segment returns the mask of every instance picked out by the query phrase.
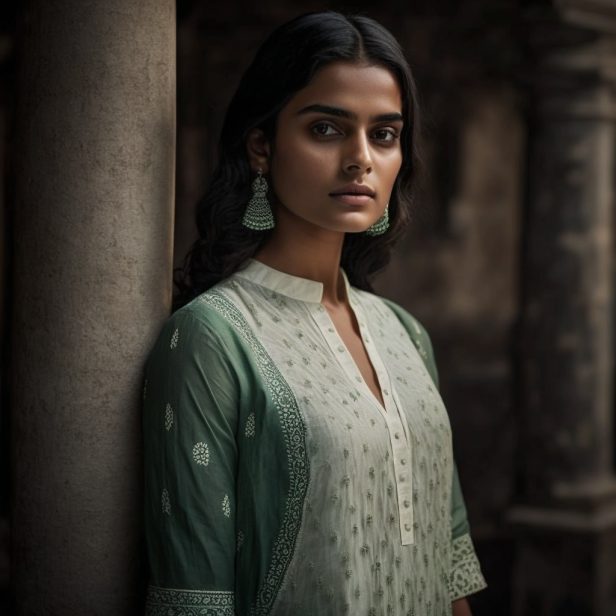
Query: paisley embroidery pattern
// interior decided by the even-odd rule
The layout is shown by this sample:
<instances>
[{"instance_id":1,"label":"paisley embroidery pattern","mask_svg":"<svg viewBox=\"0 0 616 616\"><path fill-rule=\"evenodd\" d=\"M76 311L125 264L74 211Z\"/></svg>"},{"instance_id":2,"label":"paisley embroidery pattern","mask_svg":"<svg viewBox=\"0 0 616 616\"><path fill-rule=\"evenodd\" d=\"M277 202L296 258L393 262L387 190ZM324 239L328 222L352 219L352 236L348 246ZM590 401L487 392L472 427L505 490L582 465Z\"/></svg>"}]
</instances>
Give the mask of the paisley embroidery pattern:
<instances>
[{"instance_id":1,"label":"paisley embroidery pattern","mask_svg":"<svg viewBox=\"0 0 616 616\"><path fill-rule=\"evenodd\" d=\"M166 488L164 488L161 495L162 509L163 513L170 515L171 513L171 508L169 494Z\"/></svg>"},{"instance_id":2,"label":"paisley embroidery pattern","mask_svg":"<svg viewBox=\"0 0 616 616\"><path fill-rule=\"evenodd\" d=\"M222 502L222 509L225 516L228 517L230 516L230 502L229 497L226 493L225 495Z\"/></svg>"},{"instance_id":3,"label":"paisley embroidery pattern","mask_svg":"<svg viewBox=\"0 0 616 616\"><path fill-rule=\"evenodd\" d=\"M246 424L245 432L245 436L248 437L254 437L255 435L255 417L254 412L251 412L248 416Z\"/></svg>"},{"instance_id":4,"label":"paisley embroidery pattern","mask_svg":"<svg viewBox=\"0 0 616 616\"><path fill-rule=\"evenodd\" d=\"M234 616L234 593L230 591L205 591L162 588L150 584L147 592L145 616L148 616L206 616Z\"/></svg>"},{"instance_id":5,"label":"paisley embroidery pattern","mask_svg":"<svg viewBox=\"0 0 616 616\"><path fill-rule=\"evenodd\" d=\"M173 425L173 410L169 402L166 406L165 415L165 427L167 431L169 431Z\"/></svg>"}]
</instances>

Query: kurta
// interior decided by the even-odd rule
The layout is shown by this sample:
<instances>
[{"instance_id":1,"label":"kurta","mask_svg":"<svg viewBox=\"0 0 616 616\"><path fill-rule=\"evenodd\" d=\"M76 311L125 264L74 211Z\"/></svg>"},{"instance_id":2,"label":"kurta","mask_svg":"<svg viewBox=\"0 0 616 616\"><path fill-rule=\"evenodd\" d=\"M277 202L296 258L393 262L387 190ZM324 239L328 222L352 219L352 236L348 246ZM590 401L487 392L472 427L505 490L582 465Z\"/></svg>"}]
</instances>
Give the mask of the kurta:
<instances>
[{"instance_id":1,"label":"kurta","mask_svg":"<svg viewBox=\"0 0 616 616\"><path fill-rule=\"evenodd\" d=\"M429 336L421 324L397 303L351 285L343 268L339 269L369 357L375 369L385 406L372 393L321 301L324 284L278 271L253 258L240 269L174 313L166 322L144 366L145 527L150 571L146 615L275 616L451 616L453 601L487 587L475 552L453 454L451 426L440 394Z\"/></svg>"}]
</instances>

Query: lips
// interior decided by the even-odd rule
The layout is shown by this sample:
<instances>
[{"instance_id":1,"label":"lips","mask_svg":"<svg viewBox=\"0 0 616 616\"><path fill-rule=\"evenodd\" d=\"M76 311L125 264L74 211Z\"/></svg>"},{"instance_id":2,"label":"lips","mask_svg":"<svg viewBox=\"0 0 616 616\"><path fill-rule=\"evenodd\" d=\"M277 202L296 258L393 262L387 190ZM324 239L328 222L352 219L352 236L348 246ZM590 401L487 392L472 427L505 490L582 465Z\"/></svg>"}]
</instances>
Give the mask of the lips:
<instances>
[{"instance_id":1,"label":"lips","mask_svg":"<svg viewBox=\"0 0 616 616\"><path fill-rule=\"evenodd\" d=\"M339 195L367 195L374 198L375 192L370 186L357 184L349 184L329 194L332 196Z\"/></svg>"}]
</instances>

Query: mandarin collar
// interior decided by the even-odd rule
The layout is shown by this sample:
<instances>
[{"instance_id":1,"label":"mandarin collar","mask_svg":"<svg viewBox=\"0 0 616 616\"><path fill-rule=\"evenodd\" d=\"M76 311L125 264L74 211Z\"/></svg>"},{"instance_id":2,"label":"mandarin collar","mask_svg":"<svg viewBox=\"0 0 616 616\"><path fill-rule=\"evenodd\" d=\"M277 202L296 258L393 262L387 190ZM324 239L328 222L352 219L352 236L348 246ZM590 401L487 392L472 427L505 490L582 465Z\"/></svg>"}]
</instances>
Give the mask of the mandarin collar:
<instances>
[{"instance_id":1,"label":"mandarin collar","mask_svg":"<svg viewBox=\"0 0 616 616\"><path fill-rule=\"evenodd\" d=\"M292 275L273 268L260 261L253 258L249 258L243 263L247 264L244 268L237 271L233 275L244 278L271 290L294 299L303 301L321 303L323 295L324 283ZM344 269L340 267L349 301L351 297L351 287Z\"/></svg>"}]
</instances>

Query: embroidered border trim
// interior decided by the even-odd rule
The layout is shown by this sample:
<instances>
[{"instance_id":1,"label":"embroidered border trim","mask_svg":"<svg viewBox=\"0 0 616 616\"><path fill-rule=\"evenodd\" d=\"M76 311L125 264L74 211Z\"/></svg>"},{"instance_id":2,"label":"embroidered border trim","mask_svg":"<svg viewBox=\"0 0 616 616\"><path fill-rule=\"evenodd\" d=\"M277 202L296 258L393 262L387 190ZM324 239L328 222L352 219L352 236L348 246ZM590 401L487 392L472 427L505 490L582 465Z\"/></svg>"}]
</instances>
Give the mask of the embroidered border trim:
<instances>
[{"instance_id":1,"label":"embroidered border trim","mask_svg":"<svg viewBox=\"0 0 616 616\"><path fill-rule=\"evenodd\" d=\"M293 391L267 351L258 339L242 313L228 297L220 291L211 289L200 296L200 300L208 303L221 313L239 332L253 351L258 367L266 382L279 413L281 428L284 437L289 465L290 487L287 497L285 511L280 530L274 542L270 565L250 611L252 616L269 614L282 584L294 553L297 538L302 522L303 506L309 483L310 468L306 443L306 429Z\"/></svg>"},{"instance_id":2,"label":"embroidered border trim","mask_svg":"<svg viewBox=\"0 0 616 616\"><path fill-rule=\"evenodd\" d=\"M147 592L145 615L150 616L167 616L171 613L175 616L234 616L234 591L206 591L164 588L149 584Z\"/></svg>"},{"instance_id":3,"label":"embroidered border trim","mask_svg":"<svg viewBox=\"0 0 616 616\"><path fill-rule=\"evenodd\" d=\"M454 601L487 588L487 584L482 574L479 562L474 549L470 534L467 533L453 540L452 559L452 568L449 583L450 600Z\"/></svg>"}]
</instances>

